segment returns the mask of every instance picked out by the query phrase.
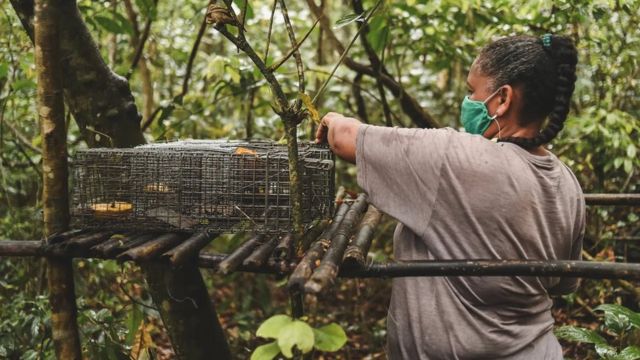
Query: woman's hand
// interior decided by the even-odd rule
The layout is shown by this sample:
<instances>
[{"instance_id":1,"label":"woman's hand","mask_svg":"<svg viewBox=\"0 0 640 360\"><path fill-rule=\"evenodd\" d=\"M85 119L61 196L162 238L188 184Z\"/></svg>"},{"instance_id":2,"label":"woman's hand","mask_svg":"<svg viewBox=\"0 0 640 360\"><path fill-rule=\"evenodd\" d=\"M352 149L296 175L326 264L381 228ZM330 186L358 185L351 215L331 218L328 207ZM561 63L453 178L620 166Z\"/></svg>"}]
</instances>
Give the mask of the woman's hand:
<instances>
[{"instance_id":1,"label":"woman's hand","mask_svg":"<svg viewBox=\"0 0 640 360\"><path fill-rule=\"evenodd\" d=\"M328 143L333 152L338 156L350 162L355 163L356 140L358 129L361 123L357 119L346 117L338 113L330 112L323 117L316 133L316 143Z\"/></svg>"}]
</instances>

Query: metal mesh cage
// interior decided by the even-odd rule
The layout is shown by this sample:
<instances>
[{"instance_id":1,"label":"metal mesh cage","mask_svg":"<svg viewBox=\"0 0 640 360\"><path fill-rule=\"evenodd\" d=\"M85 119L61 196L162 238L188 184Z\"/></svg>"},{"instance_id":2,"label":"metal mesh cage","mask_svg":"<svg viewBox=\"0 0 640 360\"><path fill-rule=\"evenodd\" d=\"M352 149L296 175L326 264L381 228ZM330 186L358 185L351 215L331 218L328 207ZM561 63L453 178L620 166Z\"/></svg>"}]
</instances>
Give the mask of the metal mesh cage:
<instances>
[{"instance_id":1,"label":"metal mesh cage","mask_svg":"<svg viewBox=\"0 0 640 360\"><path fill-rule=\"evenodd\" d=\"M186 141L145 145L132 149L93 149L79 152L74 160L72 206L74 225L83 228L96 229L174 231L191 232L206 228L214 231L225 232L247 229L269 233L281 233L292 229L287 146L265 141L242 142L236 141L190 140ZM332 209L334 186L333 156L326 147L306 143L299 146L303 222L308 223L319 217L327 217Z\"/></svg>"}]
</instances>

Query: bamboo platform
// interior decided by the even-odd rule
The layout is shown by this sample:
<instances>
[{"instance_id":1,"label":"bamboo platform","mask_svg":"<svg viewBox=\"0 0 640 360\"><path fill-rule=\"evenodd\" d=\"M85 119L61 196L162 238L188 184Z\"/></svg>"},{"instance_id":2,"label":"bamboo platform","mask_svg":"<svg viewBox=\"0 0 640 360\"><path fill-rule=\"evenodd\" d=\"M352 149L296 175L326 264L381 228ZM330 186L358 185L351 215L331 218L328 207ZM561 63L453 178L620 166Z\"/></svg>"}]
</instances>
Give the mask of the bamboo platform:
<instances>
[{"instance_id":1,"label":"bamboo platform","mask_svg":"<svg viewBox=\"0 0 640 360\"><path fill-rule=\"evenodd\" d=\"M260 234L253 235L230 254L217 254L201 253L202 249L217 237L217 233L205 230L191 235L182 233L151 233L74 230L52 236L45 241L35 240L0 240L0 256L29 257L57 257L111 259L137 262L164 261L177 268L196 261L199 267L214 269L223 274L238 271L285 275L290 275L289 286L291 290L309 293L319 293L334 283L337 277L384 278L415 276L554 276L640 280L640 264L584 261L494 260L418 261L379 263L367 263L367 256L376 227L380 221L382 214L374 207L368 204L366 194L359 194L356 199L340 202L332 220L318 221L298 240L291 233L279 237ZM584 196L588 205L640 206L640 194L589 194Z\"/></svg>"}]
</instances>

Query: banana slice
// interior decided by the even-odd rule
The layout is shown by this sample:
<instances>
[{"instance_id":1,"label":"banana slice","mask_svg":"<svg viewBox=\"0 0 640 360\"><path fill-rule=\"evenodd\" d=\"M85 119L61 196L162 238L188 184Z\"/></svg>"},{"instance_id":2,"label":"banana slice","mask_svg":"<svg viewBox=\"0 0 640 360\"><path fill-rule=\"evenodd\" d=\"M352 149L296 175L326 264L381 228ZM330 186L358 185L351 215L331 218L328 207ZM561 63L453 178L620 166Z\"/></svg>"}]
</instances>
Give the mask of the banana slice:
<instances>
[{"instance_id":1,"label":"banana slice","mask_svg":"<svg viewBox=\"0 0 640 360\"><path fill-rule=\"evenodd\" d=\"M90 206L94 212L97 217L115 217L119 216L126 215L132 212L134 206L130 203L121 201L113 201L115 202L103 203L95 203Z\"/></svg>"}]
</instances>

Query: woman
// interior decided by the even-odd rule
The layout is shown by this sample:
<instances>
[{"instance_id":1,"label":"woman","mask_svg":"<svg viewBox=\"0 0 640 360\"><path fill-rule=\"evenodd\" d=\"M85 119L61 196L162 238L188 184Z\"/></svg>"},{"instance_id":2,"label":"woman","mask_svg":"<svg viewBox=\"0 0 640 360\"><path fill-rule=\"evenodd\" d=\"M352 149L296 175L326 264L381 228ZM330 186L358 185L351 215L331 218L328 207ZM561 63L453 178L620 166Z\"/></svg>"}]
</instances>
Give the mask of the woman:
<instances>
[{"instance_id":1,"label":"woman","mask_svg":"<svg viewBox=\"0 0 640 360\"><path fill-rule=\"evenodd\" d=\"M485 47L473 63L467 79L470 94L462 101L461 118L465 133L447 129L401 129L363 125L358 120L333 113L326 115L317 134L317 141L328 141L336 155L357 164L359 185L368 193L370 202L399 221L394 236L394 255L397 260L504 259L579 259L584 231L585 204L580 186L570 170L542 146L552 140L563 127L574 88L577 57L575 46L568 37L546 35L541 38L518 36L503 38ZM424 277L394 279L388 318L388 354L390 359L562 359L561 347L552 332L551 295L575 292L577 281L569 278L506 277Z\"/></svg>"}]
</instances>

